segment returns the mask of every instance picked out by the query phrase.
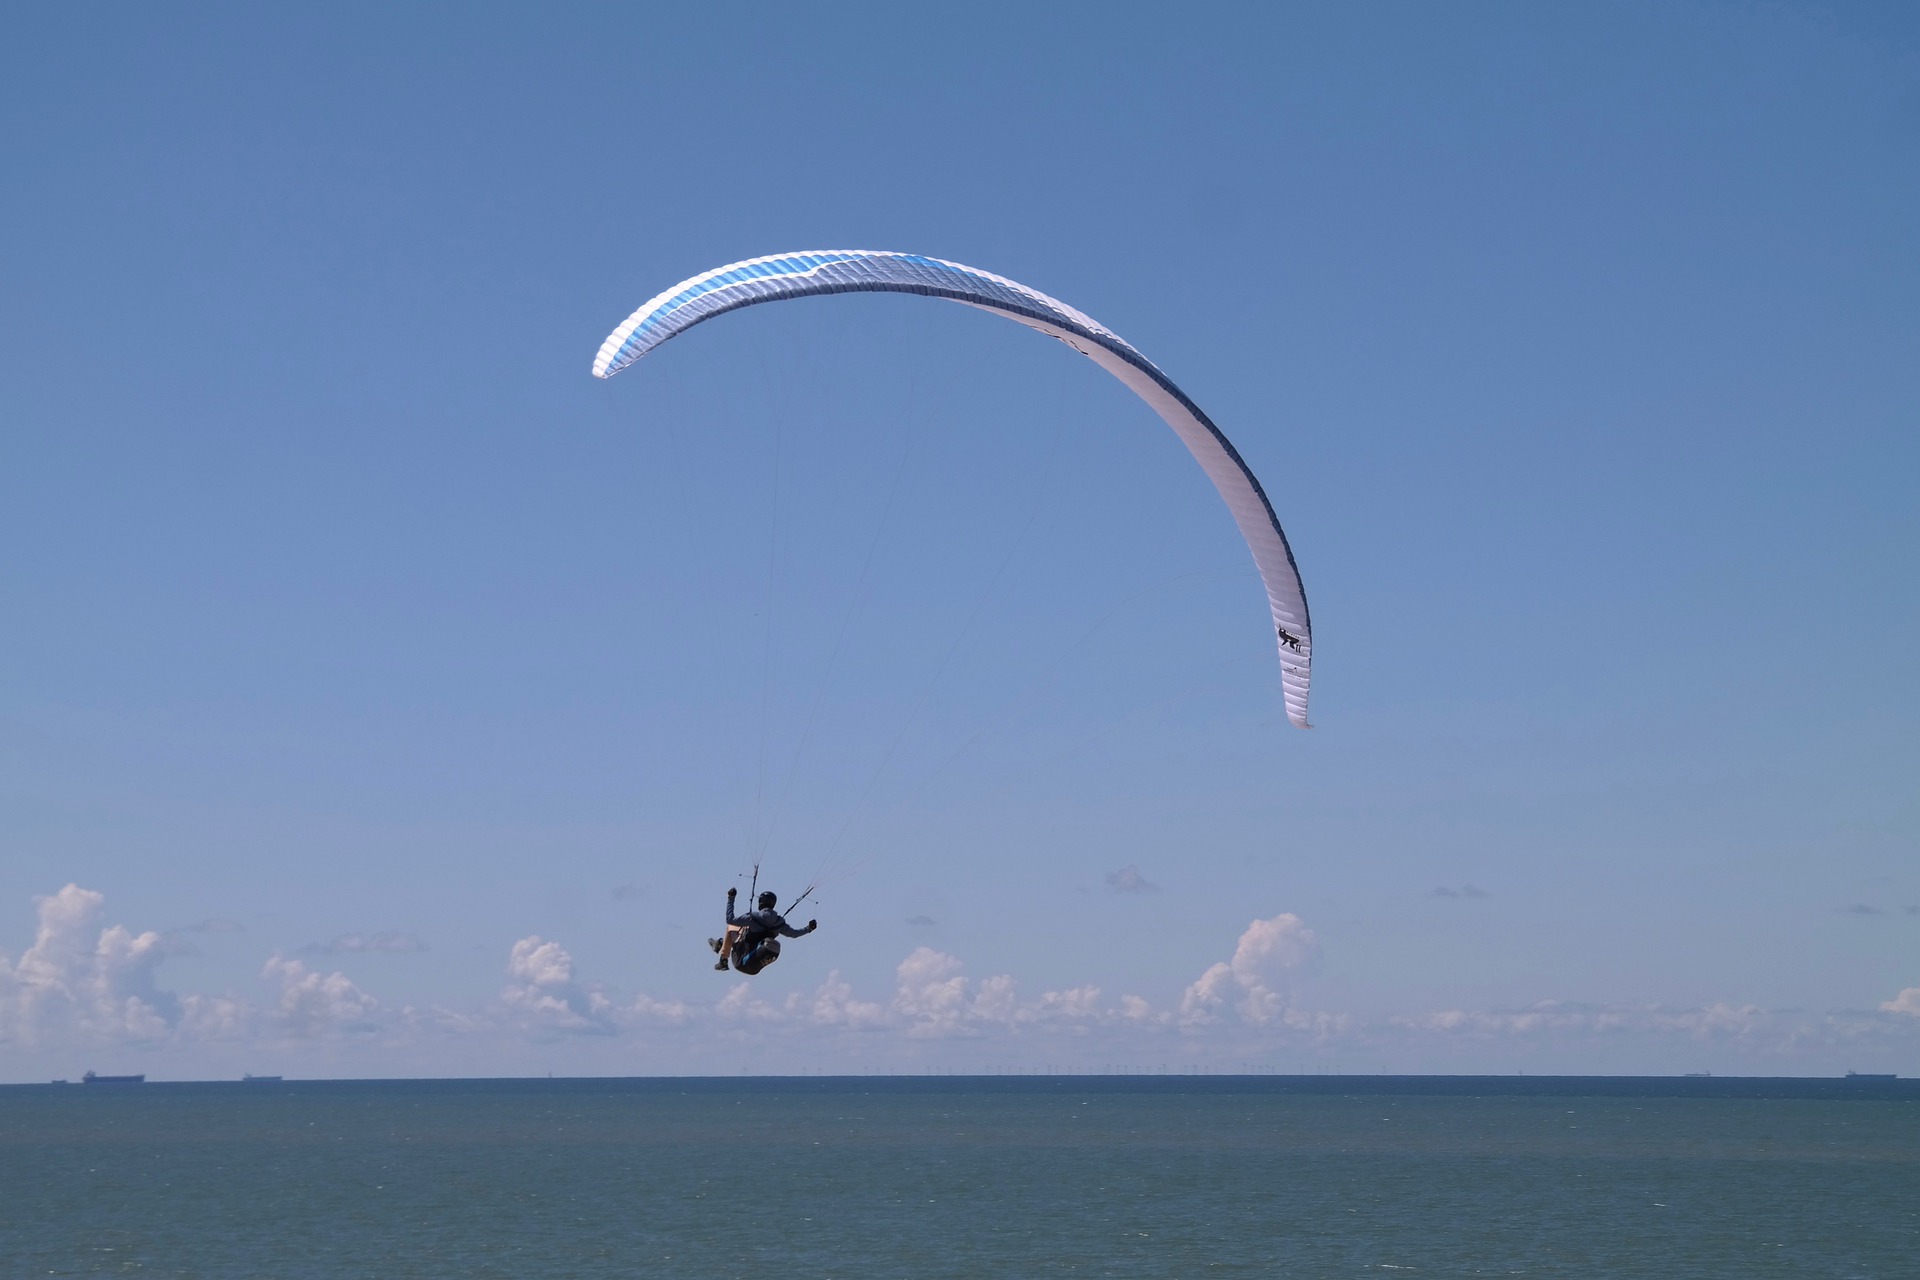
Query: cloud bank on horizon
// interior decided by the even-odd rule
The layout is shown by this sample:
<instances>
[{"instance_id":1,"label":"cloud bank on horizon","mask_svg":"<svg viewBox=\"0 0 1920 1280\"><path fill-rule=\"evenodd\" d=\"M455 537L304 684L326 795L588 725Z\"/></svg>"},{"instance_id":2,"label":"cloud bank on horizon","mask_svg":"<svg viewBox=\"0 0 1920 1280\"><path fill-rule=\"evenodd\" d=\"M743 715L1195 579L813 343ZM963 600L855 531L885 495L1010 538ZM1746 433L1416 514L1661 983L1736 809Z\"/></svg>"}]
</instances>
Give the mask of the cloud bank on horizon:
<instances>
[{"instance_id":1,"label":"cloud bank on horizon","mask_svg":"<svg viewBox=\"0 0 1920 1280\"><path fill-rule=\"evenodd\" d=\"M889 992L862 993L836 968L812 988L764 999L749 980L734 980L719 997L694 998L618 992L583 977L563 944L533 934L511 944L497 996L468 1008L390 1001L336 972L275 951L259 970L263 992L179 993L161 986L158 971L173 951L162 933L107 923L104 894L71 884L38 900L34 941L16 956L0 950L0 1045L45 1053L120 1049L269 1048L341 1042L386 1052L440 1048L468 1075L488 1044L608 1042L677 1050L688 1062L750 1042L761 1049L857 1047L869 1056L876 1043L974 1049L1018 1057L1025 1050L1086 1061L1210 1061L1406 1051L1462 1040L1565 1041L1684 1039L1783 1064L1815 1050L1909 1051L1920 1046L1920 986L1907 987L1872 1009L1808 1014L1726 1002L1690 1009L1545 1001L1520 1009L1426 1011L1372 1018L1309 1008L1298 993L1321 957L1321 939L1293 912L1251 920L1226 958L1207 967L1169 1005L1088 985L1027 995L1010 973L973 978L960 958L927 945L915 948L896 965Z\"/></svg>"}]
</instances>

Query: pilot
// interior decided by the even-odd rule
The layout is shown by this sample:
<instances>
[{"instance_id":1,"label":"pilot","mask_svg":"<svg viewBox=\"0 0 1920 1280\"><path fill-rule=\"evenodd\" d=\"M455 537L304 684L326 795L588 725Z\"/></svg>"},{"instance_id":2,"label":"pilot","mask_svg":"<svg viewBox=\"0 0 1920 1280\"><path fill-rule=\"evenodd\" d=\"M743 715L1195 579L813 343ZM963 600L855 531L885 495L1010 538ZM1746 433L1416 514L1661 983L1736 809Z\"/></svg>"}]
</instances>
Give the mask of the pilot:
<instances>
[{"instance_id":1,"label":"pilot","mask_svg":"<svg viewBox=\"0 0 1920 1280\"><path fill-rule=\"evenodd\" d=\"M779 937L799 938L818 929L817 920L810 920L804 929L794 930L776 909L777 897L772 891L760 892L757 901L757 909L736 917L737 888L727 890L726 928L722 938L709 938L708 944L719 956L714 969L725 971L730 965L743 974L754 975L779 958L781 951Z\"/></svg>"}]
</instances>

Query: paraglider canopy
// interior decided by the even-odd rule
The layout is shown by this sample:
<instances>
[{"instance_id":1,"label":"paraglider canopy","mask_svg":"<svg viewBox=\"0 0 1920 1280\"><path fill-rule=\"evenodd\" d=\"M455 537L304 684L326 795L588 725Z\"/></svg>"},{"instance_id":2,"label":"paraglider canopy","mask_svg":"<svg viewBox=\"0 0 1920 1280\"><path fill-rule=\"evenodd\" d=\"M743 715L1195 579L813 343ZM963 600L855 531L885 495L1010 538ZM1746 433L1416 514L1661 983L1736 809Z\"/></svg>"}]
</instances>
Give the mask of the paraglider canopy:
<instances>
[{"instance_id":1,"label":"paraglider canopy","mask_svg":"<svg viewBox=\"0 0 1920 1280\"><path fill-rule=\"evenodd\" d=\"M636 311L604 341L593 363L594 376L607 378L702 321L746 305L841 292L897 292L944 298L1001 314L1062 341L1118 378L1167 422L1198 461L1226 503L1263 579L1279 651L1283 697L1290 722L1306 729L1312 649L1311 625L1303 587L1289 545L1263 488L1227 437L1170 379L1127 342L1075 309L1014 281L954 262L917 255L869 250L840 250L791 253L751 259L710 270L665 290Z\"/></svg>"}]
</instances>

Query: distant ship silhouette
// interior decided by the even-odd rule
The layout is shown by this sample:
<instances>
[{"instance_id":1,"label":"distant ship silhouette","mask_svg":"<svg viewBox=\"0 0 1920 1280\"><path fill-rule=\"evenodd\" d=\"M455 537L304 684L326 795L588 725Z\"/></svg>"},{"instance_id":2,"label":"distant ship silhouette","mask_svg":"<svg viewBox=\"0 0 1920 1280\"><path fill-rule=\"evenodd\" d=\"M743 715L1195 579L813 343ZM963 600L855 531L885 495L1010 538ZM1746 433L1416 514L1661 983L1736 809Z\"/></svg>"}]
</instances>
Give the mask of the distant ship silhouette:
<instances>
[{"instance_id":1,"label":"distant ship silhouette","mask_svg":"<svg viewBox=\"0 0 1920 1280\"><path fill-rule=\"evenodd\" d=\"M82 1076L82 1083L88 1085L143 1084L146 1079L145 1074L125 1075L100 1075L90 1070Z\"/></svg>"}]
</instances>

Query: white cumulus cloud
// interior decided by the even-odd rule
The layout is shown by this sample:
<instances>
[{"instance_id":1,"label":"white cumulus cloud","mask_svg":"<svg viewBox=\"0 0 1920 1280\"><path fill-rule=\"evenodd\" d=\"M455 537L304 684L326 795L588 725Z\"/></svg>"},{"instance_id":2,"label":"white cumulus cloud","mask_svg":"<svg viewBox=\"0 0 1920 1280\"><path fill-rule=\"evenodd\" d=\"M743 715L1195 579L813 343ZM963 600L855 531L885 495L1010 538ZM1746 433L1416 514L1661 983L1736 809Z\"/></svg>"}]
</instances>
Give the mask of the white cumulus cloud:
<instances>
[{"instance_id":1,"label":"white cumulus cloud","mask_svg":"<svg viewBox=\"0 0 1920 1280\"><path fill-rule=\"evenodd\" d=\"M1099 987L1087 985L1067 990L1043 992L1036 1000L1022 1001L1012 975L994 975L975 984L965 976L963 963L956 957L925 946L910 953L897 967L895 993L890 1009L894 1022L914 1037L924 1037L978 1034L990 1028L1009 1029L1046 1025L1087 1024L1111 1018L1113 1012L1102 1005Z\"/></svg>"},{"instance_id":2,"label":"white cumulus cloud","mask_svg":"<svg viewBox=\"0 0 1920 1280\"><path fill-rule=\"evenodd\" d=\"M893 1009L906 1020L910 1034L923 1035L951 1034L963 1029L967 1019L968 982L962 971L964 966L956 957L922 945L911 953L896 968L896 990Z\"/></svg>"},{"instance_id":3,"label":"white cumulus cloud","mask_svg":"<svg viewBox=\"0 0 1920 1280\"><path fill-rule=\"evenodd\" d=\"M156 987L156 969L171 951L161 934L151 931L135 934L121 925L102 927L104 895L70 883L55 894L37 898L38 926L33 944L13 963L0 954L0 1039L17 1038L29 1043L76 1036L83 1041L108 1042L157 1039L168 1035L183 1013L179 998Z\"/></svg>"},{"instance_id":4,"label":"white cumulus cloud","mask_svg":"<svg viewBox=\"0 0 1920 1280\"><path fill-rule=\"evenodd\" d=\"M755 996L751 982L742 981L735 984L715 1006L716 1013L726 1020L780 1021L783 1015L780 1010Z\"/></svg>"},{"instance_id":5,"label":"white cumulus cloud","mask_svg":"<svg viewBox=\"0 0 1920 1280\"><path fill-rule=\"evenodd\" d=\"M303 962L275 955L266 962L261 977L281 984L275 1015L280 1029L294 1036L311 1037L338 1030L361 1031L376 1029L372 1019L383 1011L382 1003L338 972L324 974L309 969Z\"/></svg>"},{"instance_id":6,"label":"white cumulus cloud","mask_svg":"<svg viewBox=\"0 0 1920 1280\"><path fill-rule=\"evenodd\" d=\"M1905 988L1892 999L1883 1003L1878 1007L1885 1012L1920 1017L1920 986Z\"/></svg>"},{"instance_id":7,"label":"white cumulus cloud","mask_svg":"<svg viewBox=\"0 0 1920 1280\"><path fill-rule=\"evenodd\" d=\"M877 1002L863 1001L857 998L850 983L836 969L831 971L819 987L811 993L794 992L787 1000L787 1013L816 1026L864 1029L882 1027L888 1018L885 1006ZM738 990L746 990L743 983Z\"/></svg>"},{"instance_id":8,"label":"white cumulus cloud","mask_svg":"<svg viewBox=\"0 0 1920 1280\"><path fill-rule=\"evenodd\" d=\"M1318 956L1319 944L1314 932L1294 913L1281 913L1273 918L1252 920L1240 935L1231 961L1212 964L1183 994L1177 1014L1178 1022L1189 1027L1203 1026L1218 1020L1230 1004L1247 1023L1299 1025L1299 1019L1289 1015L1291 975L1307 966Z\"/></svg>"},{"instance_id":9,"label":"white cumulus cloud","mask_svg":"<svg viewBox=\"0 0 1920 1280\"><path fill-rule=\"evenodd\" d=\"M531 1029L606 1035L614 1030L615 1005L599 988L575 980L573 957L558 943L533 935L512 944L507 970L512 981L501 991L500 1002L513 1018Z\"/></svg>"}]
</instances>

